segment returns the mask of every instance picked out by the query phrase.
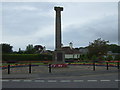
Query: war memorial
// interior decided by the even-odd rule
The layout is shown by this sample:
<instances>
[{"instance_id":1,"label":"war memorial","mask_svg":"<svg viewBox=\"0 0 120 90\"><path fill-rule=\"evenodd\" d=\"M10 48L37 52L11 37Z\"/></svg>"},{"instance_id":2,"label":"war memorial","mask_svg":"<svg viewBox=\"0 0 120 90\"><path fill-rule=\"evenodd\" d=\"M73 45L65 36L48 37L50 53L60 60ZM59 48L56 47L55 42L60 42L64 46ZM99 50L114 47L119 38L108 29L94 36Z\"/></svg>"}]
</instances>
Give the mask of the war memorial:
<instances>
[{"instance_id":1,"label":"war memorial","mask_svg":"<svg viewBox=\"0 0 120 90\"><path fill-rule=\"evenodd\" d=\"M112 66L108 65L109 63L103 65L98 63L97 64L90 62L92 63L87 64L85 63L81 64L79 63L78 65L73 63L67 64L69 66L65 68L55 68L48 67L48 65L26 65L17 67L13 67L9 65L9 67L4 67L4 69L2 69L3 88L112 88L115 90L117 90L113 88L118 88L118 82L120 81L118 77L118 74L119 64L117 64ZM65 61L65 53L62 49L62 44L61 25L61 11L63 11L63 7L54 7L55 13L56 11L55 20L55 50L53 54L53 61L51 64L55 65L60 64L58 65L62 65L66 64ZM49 71L50 69L51 68L51 71ZM108 89L111 90L113 89Z\"/></svg>"},{"instance_id":2,"label":"war memorial","mask_svg":"<svg viewBox=\"0 0 120 90\"><path fill-rule=\"evenodd\" d=\"M63 7L54 7L54 9L56 12L55 25L55 47L54 58L53 62L55 59L55 62L61 64L59 63L64 63L64 57L65 59L64 51L62 51L61 46L62 45L61 40L62 40L61 37L61 11L63 11Z\"/></svg>"}]
</instances>

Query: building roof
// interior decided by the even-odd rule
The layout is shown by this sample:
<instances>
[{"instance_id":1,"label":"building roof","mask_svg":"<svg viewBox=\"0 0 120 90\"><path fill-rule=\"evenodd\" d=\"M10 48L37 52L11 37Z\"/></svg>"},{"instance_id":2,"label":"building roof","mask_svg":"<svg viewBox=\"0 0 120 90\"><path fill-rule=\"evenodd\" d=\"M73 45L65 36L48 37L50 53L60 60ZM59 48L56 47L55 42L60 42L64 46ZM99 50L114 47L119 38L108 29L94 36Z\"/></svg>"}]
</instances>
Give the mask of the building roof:
<instances>
[{"instance_id":1,"label":"building roof","mask_svg":"<svg viewBox=\"0 0 120 90\"><path fill-rule=\"evenodd\" d=\"M120 55L120 53L113 53L112 51L108 51L107 54L110 55Z\"/></svg>"},{"instance_id":2,"label":"building roof","mask_svg":"<svg viewBox=\"0 0 120 90\"><path fill-rule=\"evenodd\" d=\"M79 50L72 48L72 49L68 46L64 47L62 47L62 49L65 53L66 54L80 54Z\"/></svg>"}]
</instances>

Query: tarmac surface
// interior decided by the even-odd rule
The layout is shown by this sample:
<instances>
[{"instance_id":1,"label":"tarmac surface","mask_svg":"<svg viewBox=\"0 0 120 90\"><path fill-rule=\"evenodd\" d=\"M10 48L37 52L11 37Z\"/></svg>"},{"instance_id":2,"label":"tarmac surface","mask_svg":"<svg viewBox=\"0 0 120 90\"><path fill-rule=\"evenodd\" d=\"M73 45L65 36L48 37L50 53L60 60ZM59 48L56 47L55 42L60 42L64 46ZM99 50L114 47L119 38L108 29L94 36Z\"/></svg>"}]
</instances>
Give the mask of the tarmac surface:
<instances>
[{"instance_id":1,"label":"tarmac surface","mask_svg":"<svg viewBox=\"0 0 120 90\"><path fill-rule=\"evenodd\" d=\"M32 73L29 74L28 71L28 67L27 67L12 68L10 74L7 74L7 70L4 69L3 72L1 82L2 80L2 87L5 88L117 88L119 87L118 83L119 85L120 80L118 76L119 76L119 70L115 67L109 67L108 71L106 68L106 67L97 66L95 71L93 71L93 67L91 66L77 66L79 65L73 66L72 65L67 68L52 68L52 72L51 73L47 72L49 71L47 66L38 66L32 67ZM13 72L12 70L17 71L15 70L19 70L17 72ZM27 71L24 71L25 69ZM22 69L24 68L24 70Z\"/></svg>"}]
</instances>

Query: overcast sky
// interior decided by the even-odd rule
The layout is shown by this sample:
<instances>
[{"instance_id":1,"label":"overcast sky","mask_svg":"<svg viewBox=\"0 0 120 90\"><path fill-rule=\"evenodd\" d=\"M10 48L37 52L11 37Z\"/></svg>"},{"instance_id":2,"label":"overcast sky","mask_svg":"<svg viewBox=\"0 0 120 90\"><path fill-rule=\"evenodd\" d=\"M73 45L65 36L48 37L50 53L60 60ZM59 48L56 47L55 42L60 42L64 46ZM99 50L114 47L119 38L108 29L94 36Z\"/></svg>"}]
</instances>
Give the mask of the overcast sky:
<instances>
[{"instance_id":1,"label":"overcast sky","mask_svg":"<svg viewBox=\"0 0 120 90\"><path fill-rule=\"evenodd\" d=\"M70 2L72 3L64 2L55 2L57 3L49 2L44 2L46 3L40 2L17 2L19 3L11 2L10 3L4 2L6 3L2 3L2 20L3 18L2 25L3 30L2 33L2 43L7 43L13 46L13 50L18 50L18 48L20 48L25 51L26 46L29 44L46 46L47 50L48 49L54 50L55 46L55 15L54 6L63 6L64 10L62 12L62 42L64 46L68 46L69 42L73 42L74 47L84 47L89 45L89 42L91 42L96 39L101 38L105 40L109 40L111 42L109 43L117 44L118 42L118 3L116 2Z\"/></svg>"}]
</instances>

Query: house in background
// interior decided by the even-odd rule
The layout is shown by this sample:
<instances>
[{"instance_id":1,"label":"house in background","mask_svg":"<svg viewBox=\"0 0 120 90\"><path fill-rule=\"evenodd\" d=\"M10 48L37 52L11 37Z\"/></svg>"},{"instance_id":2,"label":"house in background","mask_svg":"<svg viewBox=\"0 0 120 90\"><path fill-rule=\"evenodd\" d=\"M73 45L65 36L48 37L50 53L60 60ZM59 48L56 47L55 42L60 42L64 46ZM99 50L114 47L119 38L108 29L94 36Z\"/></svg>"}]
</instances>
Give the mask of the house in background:
<instances>
[{"instance_id":1,"label":"house in background","mask_svg":"<svg viewBox=\"0 0 120 90\"><path fill-rule=\"evenodd\" d=\"M35 53L42 54L50 54L48 55L52 54L52 51L48 50L46 50L46 47L41 45L35 45L34 48L36 51Z\"/></svg>"},{"instance_id":2,"label":"house in background","mask_svg":"<svg viewBox=\"0 0 120 90\"><path fill-rule=\"evenodd\" d=\"M81 55L86 54L90 53L89 52L88 48L80 48L79 51L81 54Z\"/></svg>"},{"instance_id":3,"label":"house in background","mask_svg":"<svg viewBox=\"0 0 120 90\"><path fill-rule=\"evenodd\" d=\"M112 51L108 51L107 54L108 55L113 55L111 56L120 55L120 53L113 53Z\"/></svg>"},{"instance_id":4,"label":"house in background","mask_svg":"<svg viewBox=\"0 0 120 90\"><path fill-rule=\"evenodd\" d=\"M73 43L71 42L70 41L69 46L62 46L62 49L65 53L65 59L71 59L69 58L79 59L81 54L78 49L73 48Z\"/></svg>"},{"instance_id":5,"label":"house in background","mask_svg":"<svg viewBox=\"0 0 120 90\"><path fill-rule=\"evenodd\" d=\"M118 54L120 57L120 53L113 53L112 51L108 51L107 54L106 58L108 56L112 56L113 59L113 61Z\"/></svg>"}]
</instances>

